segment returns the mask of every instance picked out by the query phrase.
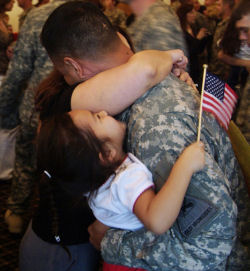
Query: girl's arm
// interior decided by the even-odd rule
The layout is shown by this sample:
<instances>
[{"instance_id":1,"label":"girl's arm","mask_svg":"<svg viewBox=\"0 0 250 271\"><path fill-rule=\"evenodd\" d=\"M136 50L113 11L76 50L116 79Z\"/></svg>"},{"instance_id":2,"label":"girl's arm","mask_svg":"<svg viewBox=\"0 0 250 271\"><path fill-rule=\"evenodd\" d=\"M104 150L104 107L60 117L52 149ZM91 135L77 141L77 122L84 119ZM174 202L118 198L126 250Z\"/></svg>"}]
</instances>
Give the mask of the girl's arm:
<instances>
[{"instance_id":1,"label":"girl's arm","mask_svg":"<svg viewBox=\"0 0 250 271\"><path fill-rule=\"evenodd\" d=\"M168 178L162 188L156 195L152 189L149 189L142 193L135 203L134 210L135 215L140 219L147 229L157 234L161 234L167 231L175 221L179 213L187 189L193 173L200 170L204 167L204 145L200 142L198 143L194 143L187 147L174 165Z\"/></svg>"},{"instance_id":2,"label":"girl's arm","mask_svg":"<svg viewBox=\"0 0 250 271\"><path fill-rule=\"evenodd\" d=\"M181 50L160 51L152 50L147 50L134 54L127 63L103 72L84 82L77 86L72 95L71 102L71 109L85 109L94 112L98 112L103 109L111 115L116 115L125 109L152 87L163 80L171 71L174 63L178 68L184 68L187 63L187 59Z\"/></svg>"}]
</instances>

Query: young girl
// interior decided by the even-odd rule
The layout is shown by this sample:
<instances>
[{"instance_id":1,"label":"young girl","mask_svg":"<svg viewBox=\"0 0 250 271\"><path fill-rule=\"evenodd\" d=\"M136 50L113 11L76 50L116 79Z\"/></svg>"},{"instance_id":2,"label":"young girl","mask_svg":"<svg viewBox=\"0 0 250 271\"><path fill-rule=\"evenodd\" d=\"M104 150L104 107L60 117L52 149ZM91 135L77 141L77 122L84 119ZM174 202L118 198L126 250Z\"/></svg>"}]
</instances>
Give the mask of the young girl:
<instances>
[{"instance_id":1,"label":"young girl","mask_svg":"<svg viewBox=\"0 0 250 271\"><path fill-rule=\"evenodd\" d=\"M62 187L70 193L87 194L89 204L96 218L107 226L130 230L134 231L144 226L154 233L161 234L168 230L176 219L192 175L204 167L204 149L202 143L194 143L185 149L175 164L165 184L157 194L154 193L152 176L148 169L131 153L126 154L123 149L123 144L126 128L125 124L116 120L103 111L95 114L85 110L76 110L69 113L54 117L50 120L43 122L38 137L38 162L39 168L44 169L44 173L48 179ZM39 158L41 153L48 158L42 162Z\"/></svg>"}]
</instances>

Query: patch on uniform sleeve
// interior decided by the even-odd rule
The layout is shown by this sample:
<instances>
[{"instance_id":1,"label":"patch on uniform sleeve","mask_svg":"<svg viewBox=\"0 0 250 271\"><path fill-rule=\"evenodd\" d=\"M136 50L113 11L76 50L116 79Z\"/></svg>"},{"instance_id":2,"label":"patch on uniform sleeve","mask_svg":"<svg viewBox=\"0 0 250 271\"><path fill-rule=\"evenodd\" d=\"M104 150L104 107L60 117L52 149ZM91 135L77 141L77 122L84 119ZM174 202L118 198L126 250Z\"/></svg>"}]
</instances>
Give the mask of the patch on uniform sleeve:
<instances>
[{"instance_id":1,"label":"patch on uniform sleeve","mask_svg":"<svg viewBox=\"0 0 250 271\"><path fill-rule=\"evenodd\" d=\"M209 191L204 195L199 188L194 185L192 181L190 182L186 195L184 199L183 204L177 219L173 226L174 231L182 238L186 240L191 237L196 236L203 230L207 230L210 225L215 217L218 213L217 209L210 201L210 196ZM172 167L172 163L168 159L166 154L157 164L154 173L154 181L156 189L157 193L161 188L170 174Z\"/></svg>"},{"instance_id":2,"label":"patch on uniform sleeve","mask_svg":"<svg viewBox=\"0 0 250 271\"><path fill-rule=\"evenodd\" d=\"M185 239L189 239L188 238L198 234L203 228L204 226L208 224L211 220L217 213L217 211L215 207L211 204L210 203L196 197L192 196L186 195L184 199L183 204L175 224L175 226L177 226L179 231Z\"/></svg>"}]
</instances>

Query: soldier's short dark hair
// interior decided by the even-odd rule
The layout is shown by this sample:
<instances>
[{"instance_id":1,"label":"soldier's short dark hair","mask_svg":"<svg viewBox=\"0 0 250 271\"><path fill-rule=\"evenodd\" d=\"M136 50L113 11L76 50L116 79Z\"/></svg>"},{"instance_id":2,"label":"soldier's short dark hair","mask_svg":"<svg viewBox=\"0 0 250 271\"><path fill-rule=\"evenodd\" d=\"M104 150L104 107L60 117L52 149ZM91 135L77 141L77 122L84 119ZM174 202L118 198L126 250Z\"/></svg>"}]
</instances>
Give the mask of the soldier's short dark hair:
<instances>
[{"instance_id":1,"label":"soldier's short dark hair","mask_svg":"<svg viewBox=\"0 0 250 271\"><path fill-rule=\"evenodd\" d=\"M84 59L89 59L93 60L97 59L104 54L108 52L113 51L119 41L118 35L108 19L97 6L92 3L85 1L70 1L55 9L44 24L41 35L41 41L43 45L52 59L58 59L67 56Z\"/></svg>"}]
</instances>

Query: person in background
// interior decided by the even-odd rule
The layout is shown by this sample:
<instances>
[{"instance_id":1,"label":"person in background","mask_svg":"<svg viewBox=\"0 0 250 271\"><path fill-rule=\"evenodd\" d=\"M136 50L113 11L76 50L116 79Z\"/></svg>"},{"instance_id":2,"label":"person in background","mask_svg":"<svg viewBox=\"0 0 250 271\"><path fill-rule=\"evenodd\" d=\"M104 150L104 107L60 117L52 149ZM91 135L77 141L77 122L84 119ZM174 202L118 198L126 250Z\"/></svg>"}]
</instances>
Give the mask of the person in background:
<instances>
[{"instance_id":1,"label":"person in background","mask_svg":"<svg viewBox=\"0 0 250 271\"><path fill-rule=\"evenodd\" d=\"M193 5L187 4L183 4L178 8L177 12L185 38L188 48L189 61L190 75L194 82L197 84L201 83L202 68L202 64L199 60L199 56L203 53L206 47L207 43L208 30L203 26L197 33L194 28L196 17L196 12Z\"/></svg>"},{"instance_id":2,"label":"person in background","mask_svg":"<svg viewBox=\"0 0 250 271\"><path fill-rule=\"evenodd\" d=\"M21 233L25 228L23 216L27 211L33 194L33 187L35 180L36 172L35 151L33 141L36 133L38 122L38 115L34 113L34 96L38 83L49 74L53 66L45 50L40 42L40 33L43 25L48 16L53 10L65 1L55 0L50 3L31 10L28 14L21 28L17 42L14 49L14 55L9 65L5 79L0 89L0 128L11 129L19 125L19 129L16 137L15 158L14 168L11 181L12 181L10 194L7 201L7 209L5 213L5 222L7 223L9 231L13 233ZM25 90L22 89L25 82L27 84Z\"/></svg>"},{"instance_id":3,"label":"person in background","mask_svg":"<svg viewBox=\"0 0 250 271\"><path fill-rule=\"evenodd\" d=\"M128 27L127 31L132 41L135 51L148 50L153 49L158 50L162 50L181 49L187 57L188 53L187 47L181 27L178 18L175 13L171 6L166 4L162 1L158 0L133 0L127 2L130 6L135 16L133 23ZM188 73L180 70L179 78L189 77ZM194 83L193 85L194 89L195 87Z\"/></svg>"},{"instance_id":4,"label":"person in background","mask_svg":"<svg viewBox=\"0 0 250 271\"><path fill-rule=\"evenodd\" d=\"M1 0L0 3L0 86L4 75L5 75L8 67L9 62L9 58L7 53L7 49L13 40L13 36L12 27L8 24L9 18L8 14L5 13L13 9L14 0Z\"/></svg>"},{"instance_id":5,"label":"person in background","mask_svg":"<svg viewBox=\"0 0 250 271\"><path fill-rule=\"evenodd\" d=\"M23 11L19 16L19 29L20 29L27 15L33 7L32 0L17 0L18 4L19 7L23 9Z\"/></svg>"},{"instance_id":6,"label":"person in background","mask_svg":"<svg viewBox=\"0 0 250 271\"><path fill-rule=\"evenodd\" d=\"M203 12L204 15L209 19L209 23L213 25L213 30L215 30L216 25L220 18L219 12L217 4L217 0L205 0L204 4L205 4L206 9Z\"/></svg>"},{"instance_id":7,"label":"person in background","mask_svg":"<svg viewBox=\"0 0 250 271\"><path fill-rule=\"evenodd\" d=\"M171 0L170 3L171 6L175 12L176 12L179 7L181 4L179 0Z\"/></svg>"},{"instance_id":8,"label":"person in background","mask_svg":"<svg viewBox=\"0 0 250 271\"><path fill-rule=\"evenodd\" d=\"M23 9L23 11L19 16L19 31L27 15L31 10L34 7L32 3L32 0L17 0L18 4L19 7ZM7 50L7 54L10 60L13 56L13 53L14 47L16 43L16 40L15 40L8 46ZM18 33L15 34L18 35Z\"/></svg>"},{"instance_id":9,"label":"person in background","mask_svg":"<svg viewBox=\"0 0 250 271\"><path fill-rule=\"evenodd\" d=\"M158 0L154 0L150 1L146 0L133 0L128 2L135 15L136 19L130 26L128 29L128 32L134 45L136 51L153 49L158 50L162 50L181 49L188 57L187 50L185 40L177 17L171 6L168 5Z\"/></svg>"},{"instance_id":10,"label":"person in background","mask_svg":"<svg viewBox=\"0 0 250 271\"><path fill-rule=\"evenodd\" d=\"M38 2L33 6L38 7L39 7L50 2L50 0L38 0Z\"/></svg>"},{"instance_id":11,"label":"person in background","mask_svg":"<svg viewBox=\"0 0 250 271\"><path fill-rule=\"evenodd\" d=\"M241 16L233 12L223 36L221 42L221 47L218 53L218 57L222 62L231 67L227 81L230 86L237 91L239 96L241 96L241 90L245 85L249 67L250 67L250 49L246 39L241 39L237 28L236 27L236 23ZM247 11L248 6L246 6ZM240 10L240 15L242 12Z\"/></svg>"},{"instance_id":12,"label":"person in background","mask_svg":"<svg viewBox=\"0 0 250 271\"><path fill-rule=\"evenodd\" d=\"M237 66L242 73L242 68L246 73L246 79L241 81L237 78L233 82L240 85L239 93L240 99L238 107L236 113L235 118L235 122L239 127L249 143L250 143L250 128L249 124L250 112L250 52L250 8L249 1L245 0L241 0L237 5L233 11L222 41L222 49L220 53L220 58L228 64Z\"/></svg>"},{"instance_id":13,"label":"person in background","mask_svg":"<svg viewBox=\"0 0 250 271\"><path fill-rule=\"evenodd\" d=\"M102 242L102 255L107 263L147 269L156 262L161 264L161 269L157 266L155 270L173 269L180 270L221 270L235 266L239 268L250 267L244 245L247 238L248 224L249 201L244 181L226 133L216 120L209 113L204 113L201 137L206 146L206 155L207 166L200 172L193 176L182 209L183 215L179 215L177 222L169 231L159 236L143 229L135 232L112 229L107 231ZM199 95L193 89L170 74L166 79L152 88L118 117L128 123L127 146L128 150L137 156L153 172L155 186L159 189L167 178L173 164L183 148L197 139L197 132L199 101ZM95 75L126 62L131 56L131 52L117 38L116 31L109 28L109 24L92 5L79 1L68 3L57 9L47 20L42 31L42 41L55 66L63 75L66 81L71 84L87 80L83 86ZM93 93L91 88L88 88L90 94L81 99L75 95L76 101L88 101L87 105L92 107L91 111L98 112L95 102L100 102ZM101 102L102 109L108 111L112 106L116 106L112 94L108 103ZM204 210L191 219L190 211L197 213L195 209L200 207ZM72 40L69 35L80 38L74 43L77 49L73 51ZM163 258L158 258L159 250L167 251ZM98 89L101 90L105 81L101 81ZM74 106L73 95L71 101L72 110ZM102 23L95 23L102 18ZM186 228L186 221L191 227ZM95 47L89 45L95 43ZM106 90L107 95L111 94ZM92 239L97 235L93 234ZM61 27L62 31L58 32Z\"/></svg>"},{"instance_id":14,"label":"person in background","mask_svg":"<svg viewBox=\"0 0 250 271\"><path fill-rule=\"evenodd\" d=\"M125 12L118 7L117 6L117 1L115 0L100 0L100 5L102 6L104 14L106 15L114 26L116 26L120 27L125 30L126 28L126 22L128 17Z\"/></svg>"},{"instance_id":15,"label":"person in background","mask_svg":"<svg viewBox=\"0 0 250 271\"><path fill-rule=\"evenodd\" d=\"M218 5L221 17L221 21L217 24L213 39L211 59L208 68L208 70L217 76L221 79L225 81L228 79L230 70L230 66L228 65L224 62L220 60L218 54L221 49L221 41L229 21L232 11L234 7L234 0L219 0Z\"/></svg>"}]
</instances>

